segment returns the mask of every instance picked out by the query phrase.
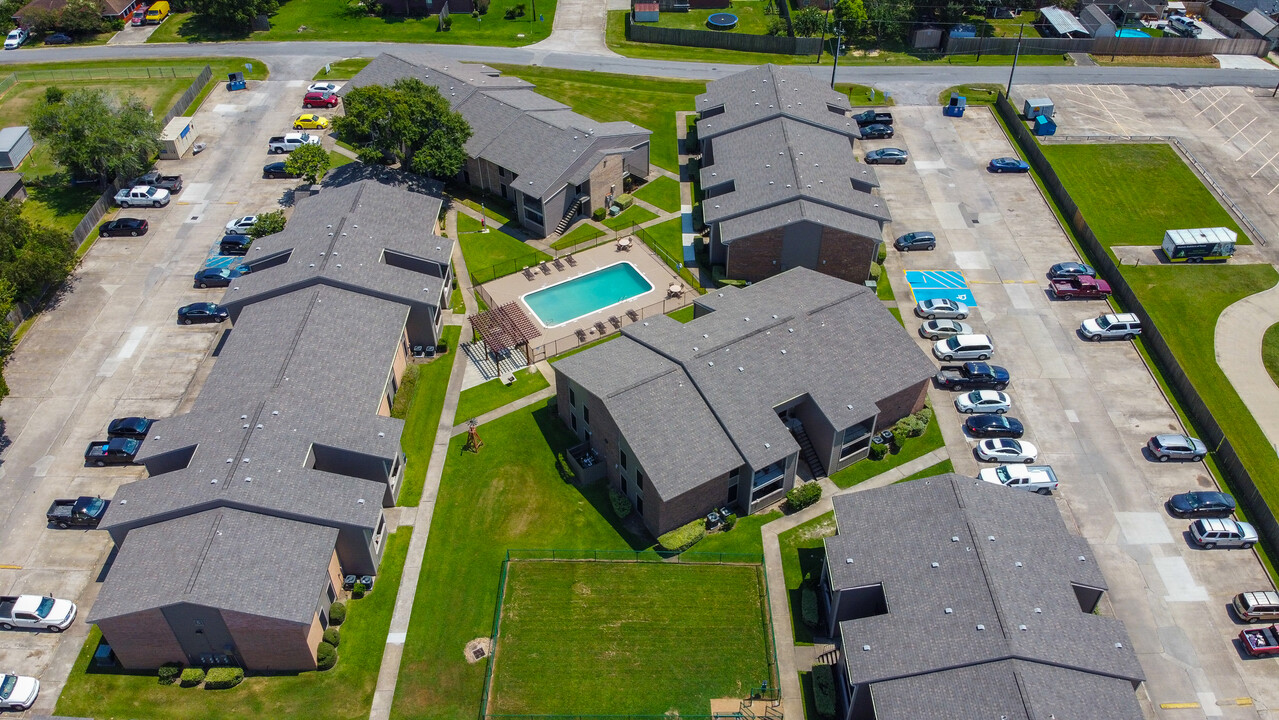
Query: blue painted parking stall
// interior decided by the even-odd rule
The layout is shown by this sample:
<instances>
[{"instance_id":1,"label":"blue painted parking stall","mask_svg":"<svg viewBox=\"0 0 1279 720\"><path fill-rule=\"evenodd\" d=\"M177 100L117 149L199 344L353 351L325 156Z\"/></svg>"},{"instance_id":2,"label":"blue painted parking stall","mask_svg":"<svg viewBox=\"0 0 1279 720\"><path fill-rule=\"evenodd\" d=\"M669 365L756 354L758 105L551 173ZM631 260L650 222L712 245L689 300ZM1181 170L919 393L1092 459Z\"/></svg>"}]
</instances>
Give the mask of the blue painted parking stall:
<instances>
[{"instance_id":1,"label":"blue painted parking stall","mask_svg":"<svg viewBox=\"0 0 1279 720\"><path fill-rule=\"evenodd\" d=\"M923 271L905 271L906 279L911 288L913 297L916 302L933 299L943 298L963 303L971 307L977 305L975 298L963 274L957 271L927 270Z\"/></svg>"}]
</instances>

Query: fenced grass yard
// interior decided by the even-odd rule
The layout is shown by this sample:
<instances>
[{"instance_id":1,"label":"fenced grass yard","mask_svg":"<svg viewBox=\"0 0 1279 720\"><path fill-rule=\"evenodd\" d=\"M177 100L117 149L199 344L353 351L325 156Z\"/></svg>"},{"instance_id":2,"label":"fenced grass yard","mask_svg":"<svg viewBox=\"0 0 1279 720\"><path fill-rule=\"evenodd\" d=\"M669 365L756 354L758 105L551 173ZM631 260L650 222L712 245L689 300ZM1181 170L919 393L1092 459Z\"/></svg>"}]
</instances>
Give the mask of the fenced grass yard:
<instances>
[{"instance_id":1,"label":"fenced grass yard","mask_svg":"<svg viewBox=\"0 0 1279 720\"><path fill-rule=\"evenodd\" d=\"M779 17L775 8L768 14L765 7L773 4L764 0L734 0L730 7L722 9L691 9L686 12L662 12L655 26L696 30L711 30L741 34L766 35L769 20ZM738 24L730 30L719 30L708 26L708 18L715 13L729 13L738 17Z\"/></svg>"},{"instance_id":2,"label":"fenced grass yard","mask_svg":"<svg viewBox=\"0 0 1279 720\"><path fill-rule=\"evenodd\" d=\"M601 230L594 226L586 223L580 223L577 227L567 233L551 244L551 247L557 250L562 250L567 249L579 244L602 237L605 233Z\"/></svg>"},{"instance_id":3,"label":"fenced grass yard","mask_svg":"<svg viewBox=\"0 0 1279 720\"><path fill-rule=\"evenodd\" d=\"M638 714L708 715L711 698L745 697L769 677L762 571L759 565L722 565L592 562L522 561L509 562L490 695L489 713Z\"/></svg>"},{"instance_id":4,"label":"fenced grass yard","mask_svg":"<svg viewBox=\"0 0 1279 720\"><path fill-rule=\"evenodd\" d=\"M834 511L823 514L782 533L778 537L783 567L784 580L787 591L793 635L796 645L813 645L813 630L803 623L801 612L801 589L807 577L814 588L824 561L824 539L836 535Z\"/></svg>"},{"instance_id":5,"label":"fenced grass yard","mask_svg":"<svg viewBox=\"0 0 1279 720\"><path fill-rule=\"evenodd\" d=\"M448 346L448 353L420 366L406 414L404 429L401 435L401 445L406 457L403 484L397 501L397 505L412 507L420 503L427 467L433 451L435 435L442 412L452 366L459 356L457 346L461 332L461 326L447 325L442 330L440 342ZM463 357L461 362L468 361Z\"/></svg>"},{"instance_id":6,"label":"fenced grass yard","mask_svg":"<svg viewBox=\"0 0 1279 720\"><path fill-rule=\"evenodd\" d=\"M464 390L460 393L454 421L456 425L502 407L522 398L549 387L549 381L534 367L520 370L514 373L515 381L510 386L505 385L498 379L490 380L471 388Z\"/></svg>"},{"instance_id":7,"label":"fenced grass yard","mask_svg":"<svg viewBox=\"0 0 1279 720\"><path fill-rule=\"evenodd\" d=\"M536 265L545 260L549 260L550 256L534 247L526 244L489 223L488 232L482 233L480 221L459 212L457 216L458 242L461 248L468 270L473 273L502 265L509 265L502 274L518 271L524 265ZM523 265L512 265L517 260L522 261Z\"/></svg>"},{"instance_id":8,"label":"fenced grass yard","mask_svg":"<svg viewBox=\"0 0 1279 720\"><path fill-rule=\"evenodd\" d=\"M660 176L640 187L633 195L638 198L668 212L676 212L680 210L680 186L678 181L666 176Z\"/></svg>"},{"instance_id":9,"label":"fenced grass yard","mask_svg":"<svg viewBox=\"0 0 1279 720\"><path fill-rule=\"evenodd\" d=\"M614 230L621 230L632 225L639 224L652 220L658 217L655 213L639 205L633 205L616 215L602 221L603 225Z\"/></svg>"},{"instance_id":10,"label":"fenced grass yard","mask_svg":"<svg viewBox=\"0 0 1279 720\"><path fill-rule=\"evenodd\" d=\"M937 449L944 447L945 443L935 416L930 421L922 436L906 439L898 454L886 453L880 460L864 459L836 472L830 476L831 481L841 488L847 488Z\"/></svg>"}]
</instances>

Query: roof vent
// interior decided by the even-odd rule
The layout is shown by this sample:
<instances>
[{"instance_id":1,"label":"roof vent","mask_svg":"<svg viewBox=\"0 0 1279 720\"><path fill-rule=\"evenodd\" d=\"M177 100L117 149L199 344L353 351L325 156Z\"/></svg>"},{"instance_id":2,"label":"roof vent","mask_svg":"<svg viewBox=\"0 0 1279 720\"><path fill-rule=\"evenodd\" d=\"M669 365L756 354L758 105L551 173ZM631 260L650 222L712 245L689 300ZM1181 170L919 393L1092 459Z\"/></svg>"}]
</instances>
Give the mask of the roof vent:
<instances>
[{"instance_id":1,"label":"roof vent","mask_svg":"<svg viewBox=\"0 0 1279 720\"><path fill-rule=\"evenodd\" d=\"M1082 555L1081 555L1077 557L1080 562L1084 562L1086 561L1086 557Z\"/></svg>"},{"instance_id":2,"label":"roof vent","mask_svg":"<svg viewBox=\"0 0 1279 720\"><path fill-rule=\"evenodd\" d=\"M934 562L931 563L931 567L935 569L938 568L939 568L939 563L934 561Z\"/></svg>"},{"instance_id":3,"label":"roof vent","mask_svg":"<svg viewBox=\"0 0 1279 720\"><path fill-rule=\"evenodd\" d=\"M365 502L366 501L362 498L361 498L357 500L357 504L359 505L363 505Z\"/></svg>"},{"instance_id":4,"label":"roof vent","mask_svg":"<svg viewBox=\"0 0 1279 720\"><path fill-rule=\"evenodd\" d=\"M231 463L233 462L233 458L227 458L226 461L226 463Z\"/></svg>"},{"instance_id":5,"label":"roof vent","mask_svg":"<svg viewBox=\"0 0 1279 720\"><path fill-rule=\"evenodd\" d=\"M850 404L845 406L848 408L846 409L853 410L853 406Z\"/></svg>"},{"instance_id":6,"label":"roof vent","mask_svg":"<svg viewBox=\"0 0 1279 720\"><path fill-rule=\"evenodd\" d=\"M713 361L708 361L708 366L714 367L712 366L714 365Z\"/></svg>"},{"instance_id":7,"label":"roof vent","mask_svg":"<svg viewBox=\"0 0 1279 720\"><path fill-rule=\"evenodd\" d=\"M383 432L379 432L378 435L379 438L381 438L385 437L385 433Z\"/></svg>"},{"instance_id":8,"label":"roof vent","mask_svg":"<svg viewBox=\"0 0 1279 720\"><path fill-rule=\"evenodd\" d=\"M1019 561L1017 562L1015 562L1015 567L1019 568L1023 567L1023 563Z\"/></svg>"},{"instance_id":9,"label":"roof vent","mask_svg":"<svg viewBox=\"0 0 1279 720\"><path fill-rule=\"evenodd\" d=\"M766 442L765 444L764 442L764 446L766 449L771 448L771 444Z\"/></svg>"},{"instance_id":10,"label":"roof vent","mask_svg":"<svg viewBox=\"0 0 1279 720\"><path fill-rule=\"evenodd\" d=\"M749 317L744 317L744 321L749 322Z\"/></svg>"},{"instance_id":11,"label":"roof vent","mask_svg":"<svg viewBox=\"0 0 1279 720\"><path fill-rule=\"evenodd\" d=\"M792 333L794 332L793 328L788 328L788 332Z\"/></svg>"},{"instance_id":12,"label":"roof vent","mask_svg":"<svg viewBox=\"0 0 1279 720\"><path fill-rule=\"evenodd\" d=\"M1034 613L1038 614L1042 614L1042 609L1038 607L1037 607L1035 608L1034 609Z\"/></svg>"},{"instance_id":13,"label":"roof vent","mask_svg":"<svg viewBox=\"0 0 1279 720\"><path fill-rule=\"evenodd\" d=\"M218 480L215 478L213 478L210 484L217 484Z\"/></svg>"},{"instance_id":14,"label":"roof vent","mask_svg":"<svg viewBox=\"0 0 1279 720\"><path fill-rule=\"evenodd\" d=\"M250 458L246 457L242 459L243 464L244 463L248 463L250 462Z\"/></svg>"},{"instance_id":15,"label":"roof vent","mask_svg":"<svg viewBox=\"0 0 1279 720\"><path fill-rule=\"evenodd\" d=\"M242 415L241 414L240 419L243 420L247 419L247 415Z\"/></svg>"},{"instance_id":16,"label":"roof vent","mask_svg":"<svg viewBox=\"0 0 1279 720\"><path fill-rule=\"evenodd\" d=\"M780 351L783 355L787 353L787 350L783 349Z\"/></svg>"},{"instance_id":17,"label":"roof vent","mask_svg":"<svg viewBox=\"0 0 1279 720\"><path fill-rule=\"evenodd\" d=\"M247 429L250 427L248 423L242 425L242 429Z\"/></svg>"},{"instance_id":18,"label":"roof vent","mask_svg":"<svg viewBox=\"0 0 1279 720\"><path fill-rule=\"evenodd\" d=\"M957 542L959 541L959 537L957 536L952 536L951 538L951 542Z\"/></svg>"},{"instance_id":19,"label":"roof vent","mask_svg":"<svg viewBox=\"0 0 1279 720\"><path fill-rule=\"evenodd\" d=\"M977 624L976 626L976 630L979 631L983 631L986 629L985 628L984 624Z\"/></svg>"},{"instance_id":20,"label":"roof vent","mask_svg":"<svg viewBox=\"0 0 1279 720\"><path fill-rule=\"evenodd\" d=\"M989 537L988 535L988 540L992 542L996 540L996 538L994 535L990 535Z\"/></svg>"},{"instance_id":21,"label":"roof vent","mask_svg":"<svg viewBox=\"0 0 1279 720\"><path fill-rule=\"evenodd\" d=\"M341 268L342 266L339 262L336 266L337 268Z\"/></svg>"},{"instance_id":22,"label":"roof vent","mask_svg":"<svg viewBox=\"0 0 1279 720\"><path fill-rule=\"evenodd\" d=\"M1021 624L1018 626L1020 631L1027 631L1028 627L1024 624Z\"/></svg>"},{"instance_id":23,"label":"roof vent","mask_svg":"<svg viewBox=\"0 0 1279 720\"><path fill-rule=\"evenodd\" d=\"M1114 645L1116 649L1122 649L1124 645L1120 642L1116 642Z\"/></svg>"},{"instance_id":24,"label":"roof vent","mask_svg":"<svg viewBox=\"0 0 1279 720\"><path fill-rule=\"evenodd\" d=\"M696 352L700 351L698 350L700 349L696 346L694 346L693 349Z\"/></svg>"},{"instance_id":25,"label":"roof vent","mask_svg":"<svg viewBox=\"0 0 1279 720\"><path fill-rule=\"evenodd\" d=\"M245 476L245 482L247 483L251 483L253 478Z\"/></svg>"},{"instance_id":26,"label":"roof vent","mask_svg":"<svg viewBox=\"0 0 1279 720\"><path fill-rule=\"evenodd\" d=\"M861 647L864 652L868 652L871 650L871 646L869 644L865 644Z\"/></svg>"},{"instance_id":27,"label":"roof vent","mask_svg":"<svg viewBox=\"0 0 1279 720\"><path fill-rule=\"evenodd\" d=\"M262 429L263 427L263 425L259 423L259 424L256 425L256 429Z\"/></svg>"},{"instance_id":28,"label":"roof vent","mask_svg":"<svg viewBox=\"0 0 1279 720\"><path fill-rule=\"evenodd\" d=\"M738 366L738 368L737 368L739 372L744 372L744 368L742 366Z\"/></svg>"},{"instance_id":29,"label":"roof vent","mask_svg":"<svg viewBox=\"0 0 1279 720\"><path fill-rule=\"evenodd\" d=\"M277 410L271 412L273 416L277 416L279 415L279 411Z\"/></svg>"},{"instance_id":30,"label":"roof vent","mask_svg":"<svg viewBox=\"0 0 1279 720\"><path fill-rule=\"evenodd\" d=\"M943 610L945 614L953 614L953 609L949 607L947 607Z\"/></svg>"}]
</instances>

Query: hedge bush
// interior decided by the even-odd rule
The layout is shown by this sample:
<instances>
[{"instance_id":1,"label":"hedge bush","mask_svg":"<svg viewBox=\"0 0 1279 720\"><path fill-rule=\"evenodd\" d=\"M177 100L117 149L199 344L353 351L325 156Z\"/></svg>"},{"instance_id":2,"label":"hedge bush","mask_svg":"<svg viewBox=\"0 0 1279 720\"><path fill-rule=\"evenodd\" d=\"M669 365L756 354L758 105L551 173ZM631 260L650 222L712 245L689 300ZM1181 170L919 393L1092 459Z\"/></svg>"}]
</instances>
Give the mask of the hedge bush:
<instances>
[{"instance_id":1,"label":"hedge bush","mask_svg":"<svg viewBox=\"0 0 1279 720\"><path fill-rule=\"evenodd\" d=\"M158 668L158 679L160 684L166 685L170 685L177 681L182 672L182 665L179 663L165 663Z\"/></svg>"},{"instance_id":2,"label":"hedge bush","mask_svg":"<svg viewBox=\"0 0 1279 720\"><path fill-rule=\"evenodd\" d=\"M615 514L619 519L623 519L629 516L633 509L631 502L624 494L611 487L609 489L609 497L612 508Z\"/></svg>"},{"instance_id":3,"label":"hedge bush","mask_svg":"<svg viewBox=\"0 0 1279 720\"><path fill-rule=\"evenodd\" d=\"M613 202L624 210L630 207L634 202L634 198L632 195L623 193L616 196Z\"/></svg>"},{"instance_id":4,"label":"hedge bush","mask_svg":"<svg viewBox=\"0 0 1279 720\"><path fill-rule=\"evenodd\" d=\"M592 218L596 221L601 221L605 219L607 215L607 208L599 207L594 210L592 214Z\"/></svg>"},{"instance_id":5,"label":"hedge bush","mask_svg":"<svg viewBox=\"0 0 1279 720\"><path fill-rule=\"evenodd\" d=\"M732 530L735 526L738 520L737 514L731 513L724 518L724 531L728 531Z\"/></svg>"},{"instance_id":6,"label":"hedge bush","mask_svg":"<svg viewBox=\"0 0 1279 720\"><path fill-rule=\"evenodd\" d=\"M327 670L332 668L338 661L338 653L335 647L331 644L327 642L321 642L317 649L317 669L322 670Z\"/></svg>"},{"instance_id":7,"label":"hedge bush","mask_svg":"<svg viewBox=\"0 0 1279 720\"><path fill-rule=\"evenodd\" d=\"M216 667L209 670L207 676L204 688L210 690L229 689L235 687L243 681L244 677L244 672L242 668L234 667Z\"/></svg>"},{"instance_id":8,"label":"hedge bush","mask_svg":"<svg viewBox=\"0 0 1279 720\"><path fill-rule=\"evenodd\" d=\"M887 449L885 445L881 443L871 443L868 456L870 460L875 461L881 460L887 452Z\"/></svg>"},{"instance_id":9,"label":"hedge bush","mask_svg":"<svg viewBox=\"0 0 1279 720\"><path fill-rule=\"evenodd\" d=\"M675 552L681 552L686 550L706 536L705 518L698 519L660 536L657 541L661 547L667 550Z\"/></svg>"},{"instance_id":10,"label":"hedge bush","mask_svg":"<svg viewBox=\"0 0 1279 720\"><path fill-rule=\"evenodd\" d=\"M816 482L809 482L795 487L787 493L786 500L791 509L797 511L812 505L818 501L821 497L821 486Z\"/></svg>"},{"instance_id":11,"label":"hedge bush","mask_svg":"<svg viewBox=\"0 0 1279 720\"><path fill-rule=\"evenodd\" d=\"M329 611L329 620L330 624L335 626L340 625L344 622L347 610L345 604L339 601L331 604Z\"/></svg>"},{"instance_id":12,"label":"hedge bush","mask_svg":"<svg viewBox=\"0 0 1279 720\"><path fill-rule=\"evenodd\" d=\"M806 585L801 590L801 615L803 623L811 628L817 627L819 620L819 616L818 599L816 591L811 587Z\"/></svg>"},{"instance_id":13,"label":"hedge bush","mask_svg":"<svg viewBox=\"0 0 1279 720\"><path fill-rule=\"evenodd\" d=\"M322 640L336 647L340 646L340 632L338 627L331 626L323 632Z\"/></svg>"},{"instance_id":14,"label":"hedge bush","mask_svg":"<svg viewBox=\"0 0 1279 720\"><path fill-rule=\"evenodd\" d=\"M815 710L820 718L834 718L836 714L836 693L834 677L831 666L827 665L814 665L811 674L813 686Z\"/></svg>"},{"instance_id":15,"label":"hedge bush","mask_svg":"<svg viewBox=\"0 0 1279 720\"><path fill-rule=\"evenodd\" d=\"M205 680L205 671L201 668L186 668L181 671L180 678L180 685L183 687L193 687L198 685Z\"/></svg>"}]
</instances>

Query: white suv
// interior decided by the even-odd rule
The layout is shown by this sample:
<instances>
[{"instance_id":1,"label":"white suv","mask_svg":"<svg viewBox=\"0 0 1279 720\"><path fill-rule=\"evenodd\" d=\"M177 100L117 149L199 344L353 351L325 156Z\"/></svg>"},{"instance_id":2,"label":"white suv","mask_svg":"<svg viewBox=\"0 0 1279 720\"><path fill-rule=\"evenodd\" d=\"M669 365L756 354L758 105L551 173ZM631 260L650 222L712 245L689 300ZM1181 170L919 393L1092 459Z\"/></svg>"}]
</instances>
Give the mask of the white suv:
<instances>
[{"instance_id":1,"label":"white suv","mask_svg":"<svg viewBox=\"0 0 1279 720\"><path fill-rule=\"evenodd\" d=\"M28 31L23 28L17 28L9 32L4 42L4 49L16 49L22 46L28 40Z\"/></svg>"},{"instance_id":2,"label":"white suv","mask_svg":"<svg viewBox=\"0 0 1279 720\"><path fill-rule=\"evenodd\" d=\"M958 335L935 343L932 350L935 357L946 362L957 360L985 360L993 356L993 344L988 336L980 334L973 334L969 335Z\"/></svg>"},{"instance_id":3,"label":"white suv","mask_svg":"<svg viewBox=\"0 0 1279 720\"><path fill-rule=\"evenodd\" d=\"M1205 549L1212 549L1216 547L1249 549L1259 540L1254 527L1250 523L1228 519L1199 519L1192 523L1189 528L1191 537L1196 544Z\"/></svg>"},{"instance_id":4,"label":"white suv","mask_svg":"<svg viewBox=\"0 0 1279 720\"><path fill-rule=\"evenodd\" d=\"M1099 342L1104 339L1117 339L1130 340L1141 333L1142 327L1137 315L1130 313L1106 314L1093 319L1086 320L1081 324L1080 331L1087 339Z\"/></svg>"}]
</instances>

